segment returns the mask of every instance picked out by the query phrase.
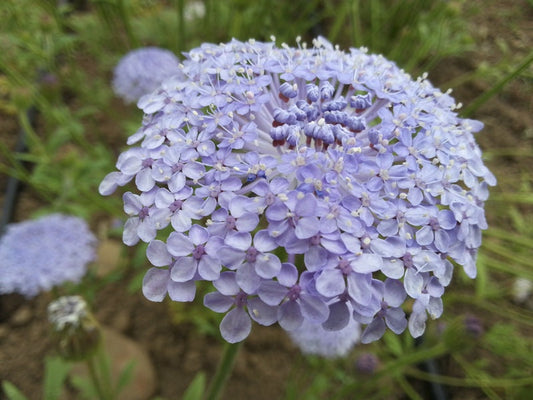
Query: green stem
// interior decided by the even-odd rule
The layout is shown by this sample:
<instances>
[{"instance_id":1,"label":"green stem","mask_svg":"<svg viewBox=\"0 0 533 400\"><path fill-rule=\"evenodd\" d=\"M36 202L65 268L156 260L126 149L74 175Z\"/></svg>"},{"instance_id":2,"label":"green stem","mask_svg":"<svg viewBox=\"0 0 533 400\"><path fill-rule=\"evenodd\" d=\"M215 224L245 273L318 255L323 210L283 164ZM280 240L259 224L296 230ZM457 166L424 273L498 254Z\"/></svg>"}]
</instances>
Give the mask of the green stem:
<instances>
[{"instance_id":1,"label":"green stem","mask_svg":"<svg viewBox=\"0 0 533 400\"><path fill-rule=\"evenodd\" d=\"M405 371L405 375L413 378L430 382L434 382L449 386L462 387L480 387L480 379L469 377L459 377L431 374L420 370L412 366ZM482 382L483 386L487 387L508 389L509 388L530 385L533 383L533 377L528 376L528 377L502 378L491 376L486 376Z\"/></svg>"},{"instance_id":2,"label":"green stem","mask_svg":"<svg viewBox=\"0 0 533 400\"><path fill-rule=\"evenodd\" d=\"M100 400L107 400L98 375L95 360L96 356L92 355L86 358L88 359L86 360L89 372L90 377L96 391Z\"/></svg>"},{"instance_id":3,"label":"green stem","mask_svg":"<svg viewBox=\"0 0 533 400\"><path fill-rule=\"evenodd\" d=\"M93 353L87 356L86 359L90 377L98 396L99 400L112 400L116 398L112 385L111 378L110 361L105 351L102 339Z\"/></svg>"},{"instance_id":4,"label":"green stem","mask_svg":"<svg viewBox=\"0 0 533 400\"><path fill-rule=\"evenodd\" d=\"M352 35L352 40L355 47L359 47L364 45L363 40L362 42L363 35L361 23L362 19L360 13L359 0L352 1L351 13Z\"/></svg>"},{"instance_id":5,"label":"green stem","mask_svg":"<svg viewBox=\"0 0 533 400\"><path fill-rule=\"evenodd\" d=\"M130 48L135 48L139 46L138 40L137 39L133 32L129 15L128 10L127 10L123 0L119 0L117 3L118 10L128 39Z\"/></svg>"},{"instance_id":6,"label":"green stem","mask_svg":"<svg viewBox=\"0 0 533 400\"><path fill-rule=\"evenodd\" d=\"M223 354L214 376L211 382L204 400L215 400L219 398L222 393L222 390L233 369L234 363L239 350L243 342L233 343L235 344L226 343Z\"/></svg>"},{"instance_id":7,"label":"green stem","mask_svg":"<svg viewBox=\"0 0 533 400\"><path fill-rule=\"evenodd\" d=\"M399 375L396 379L406 395L412 400L423 400L413 387L407 380L404 375Z\"/></svg>"},{"instance_id":8,"label":"green stem","mask_svg":"<svg viewBox=\"0 0 533 400\"><path fill-rule=\"evenodd\" d=\"M185 20L184 15L185 9L184 0L176 0L177 21L177 25L178 29L177 28L176 46L178 54L180 54L185 50L184 43L186 43L186 39Z\"/></svg>"},{"instance_id":9,"label":"green stem","mask_svg":"<svg viewBox=\"0 0 533 400\"><path fill-rule=\"evenodd\" d=\"M94 357L95 360L98 364L98 369L100 373L100 384L103 390L104 395L103 399L108 400L112 400L116 398L112 384L111 367L111 361L108 355L104 346L104 342L102 338L99 344Z\"/></svg>"},{"instance_id":10,"label":"green stem","mask_svg":"<svg viewBox=\"0 0 533 400\"><path fill-rule=\"evenodd\" d=\"M466 374L468 378L473 379L478 382L478 387L484 392L488 399L493 400L503 400L491 387L485 385L485 382L491 380L485 376L479 371L475 368L470 365L462 356L456 354L452 356L458 364L462 367Z\"/></svg>"}]
</instances>

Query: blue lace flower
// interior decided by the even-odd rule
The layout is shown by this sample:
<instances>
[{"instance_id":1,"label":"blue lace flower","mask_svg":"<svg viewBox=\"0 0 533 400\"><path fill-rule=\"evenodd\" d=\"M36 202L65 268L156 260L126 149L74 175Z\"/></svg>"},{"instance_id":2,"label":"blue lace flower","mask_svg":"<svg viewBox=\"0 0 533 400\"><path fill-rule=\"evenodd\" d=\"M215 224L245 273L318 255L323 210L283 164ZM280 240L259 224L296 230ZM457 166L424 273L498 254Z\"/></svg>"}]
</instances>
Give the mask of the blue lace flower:
<instances>
[{"instance_id":1,"label":"blue lace flower","mask_svg":"<svg viewBox=\"0 0 533 400\"><path fill-rule=\"evenodd\" d=\"M149 242L148 257L154 266L146 275L143 291L150 300L161 301L167 293L174 301L192 301L197 281L211 281L215 291L204 297L205 305L218 312L227 313L220 328L225 339L231 342L243 340L251 330L251 319L266 326L276 322L290 332L358 330L363 324L362 342L378 340L388 328L399 334L408 327L413 337L423 334L427 317L436 318L442 313L442 296L456 266L463 267L468 276L475 277L475 256L481 242L481 231L487 227L482 207L495 178L484 165L473 135L483 127L479 122L459 118L453 98L433 87L424 76L415 80L382 56L368 54L364 48L344 52L318 37L311 47L299 42L297 48L253 41L203 45L186 53L179 74L164 81L158 89L142 98L137 105L145 112L142 127L127 140L130 147L119 158L116 171L105 176L99 191L106 196L131 181L137 188L125 196L125 209L129 216L123 241L131 245L140 240Z\"/></svg>"},{"instance_id":2,"label":"blue lace flower","mask_svg":"<svg viewBox=\"0 0 533 400\"><path fill-rule=\"evenodd\" d=\"M125 55L119 62L114 70L112 85L115 94L121 98L127 103L137 102L142 96L151 92L156 89L166 79L174 75L179 74L179 60L171 51L154 47L147 47L134 50Z\"/></svg>"},{"instance_id":3,"label":"blue lace flower","mask_svg":"<svg viewBox=\"0 0 533 400\"><path fill-rule=\"evenodd\" d=\"M19 293L29 298L66 282L79 282L86 272L87 265L97 257L95 248L96 240L84 220L77 217L58 214L53 214L34 220L30 220L18 223L9 224L4 234L0 239L0 294L9 293Z\"/></svg>"}]
</instances>

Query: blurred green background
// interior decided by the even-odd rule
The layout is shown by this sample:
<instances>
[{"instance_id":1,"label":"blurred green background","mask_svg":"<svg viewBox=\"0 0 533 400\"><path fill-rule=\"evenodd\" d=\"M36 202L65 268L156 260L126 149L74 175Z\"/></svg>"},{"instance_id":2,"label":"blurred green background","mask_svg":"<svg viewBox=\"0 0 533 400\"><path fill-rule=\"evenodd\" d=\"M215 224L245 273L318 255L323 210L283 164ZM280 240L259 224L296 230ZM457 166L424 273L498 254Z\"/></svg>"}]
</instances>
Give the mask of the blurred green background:
<instances>
[{"instance_id":1,"label":"blurred green background","mask_svg":"<svg viewBox=\"0 0 533 400\"><path fill-rule=\"evenodd\" d=\"M125 53L135 48L150 45L167 48L179 54L206 42L225 42L232 38L268 40L295 45L298 36L309 43L319 34L345 49L364 46L393 60L414 77L428 71L430 80L444 91L450 87L458 100L464 103L462 115L482 120L487 127L478 136L488 166L500 180L485 207L489 225L478 260L478 278L472 282L458 269L444 297L445 311L441 320L430 322L423 343L416 343L406 334L397 337L389 332L379 343L358 347L347 359L334 361L302 356L285 382L277 382L286 399L351 399L356 392L361 399L428 399L432 382L445 385L448 399L528 399L533 388L533 176L533 135L532 2L524 0L494 1L381 0L377 1L259 0L158 1L154 0L2 0L0 7L0 168L2 189L10 175L26 185L13 220L20 220L37 214L58 211L79 215L89 220L103 240L121 235L109 222L122 217L120 196L102 199L96 190L100 181L111 169L128 136L138 128L143 113L114 97L110 84L114 66ZM145 269L144 248L124 255L123 267L106 278L91 277L80 290L93 298L108 281L121 282L137 293ZM171 308L176 323L191 322L202 335L217 336L217 320L200 306ZM14 152L18 129L25 129L27 152ZM360 361L370 354L379 361L373 371L362 371ZM428 372L426 360L436 360L437 374ZM39 111L36 123L27 115L30 107Z\"/></svg>"}]
</instances>

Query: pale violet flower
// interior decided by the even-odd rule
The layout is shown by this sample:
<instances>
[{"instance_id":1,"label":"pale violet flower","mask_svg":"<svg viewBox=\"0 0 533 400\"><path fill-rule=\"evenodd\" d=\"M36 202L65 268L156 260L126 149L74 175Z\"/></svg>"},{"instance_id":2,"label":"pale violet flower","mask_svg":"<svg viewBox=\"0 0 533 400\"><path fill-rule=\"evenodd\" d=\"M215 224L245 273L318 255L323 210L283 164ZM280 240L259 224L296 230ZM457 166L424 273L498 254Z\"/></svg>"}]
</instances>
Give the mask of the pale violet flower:
<instances>
[{"instance_id":1,"label":"pale violet flower","mask_svg":"<svg viewBox=\"0 0 533 400\"><path fill-rule=\"evenodd\" d=\"M130 52L121 58L114 70L112 84L115 94L127 103L137 102L144 95L150 93L157 88L165 80L179 73L179 60L171 51L155 47L143 47Z\"/></svg>"},{"instance_id":2,"label":"pale violet flower","mask_svg":"<svg viewBox=\"0 0 533 400\"><path fill-rule=\"evenodd\" d=\"M96 239L83 219L77 217L59 214L52 214L38 219L9 224L4 234L0 239L0 294L9 293L19 293L27 297L33 297L40 293L51 289L66 282L79 282L86 272L88 264L96 259Z\"/></svg>"},{"instance_id":3,"label":"pale violet flower","mask_svg":"<svg viewBox=\"0 0 533 400\"><path fill-rule=\"evenodd\" d=\"M441 298L452 277L454 265L461 267L473 279L476 274L476 254L481 242L481 231L487 228L483 207L495 178L484 165L473 135L483 128L480 122L460 118L453 97L433 87L426 77L415 79L381 56L368 54L364 48L343 51L319 37L310 47L299 41L296 48L254 41L205 44L186 53L178 74L162 82L158 89L142 97L138 104L145 114L141 128L128 139L129 148L118 157L117 170L104 177L99 190L104 196L131 182L131 189L123 196L128 217L124 239L129 246L141 241L148 242L148 257L153 265L144 279L143 291L150 300L160 301L168 294L173 301L193 301L198 281L211 282L213 290L204 297L204 305L225 315L221 325L222 336L231 343L246 339L254 321L264 325L278 324L296 336L312 330L340 335L348 330L353 341L371 342L380 338L388 328L398 334L408 329L415 338L423 334L427 318L438 318L443 311ZM325 349L325 355L336 353Z\"/></svg>"}]
</instances>

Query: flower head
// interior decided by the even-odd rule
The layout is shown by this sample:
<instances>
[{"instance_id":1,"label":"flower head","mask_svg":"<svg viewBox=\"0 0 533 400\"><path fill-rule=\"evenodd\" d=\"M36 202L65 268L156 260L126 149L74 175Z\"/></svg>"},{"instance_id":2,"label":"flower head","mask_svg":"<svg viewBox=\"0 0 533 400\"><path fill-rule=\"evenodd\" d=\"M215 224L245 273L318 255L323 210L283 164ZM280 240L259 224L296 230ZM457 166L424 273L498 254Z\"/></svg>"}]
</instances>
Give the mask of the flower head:
<instances>
[{"instance_id":1,"label":"flower head","mask_svg":"<svg viewBox=\"0 0 533 400\"><path fill-rule=\"evenodd\" d=\"M33 297L42 292L67 282L78 282L86 273L87 264L94 260L96 256L95 244L96 240L84 220L77 217L58 214L53 214L41 218L8 225L5 233L0 239L0 294L17 292L27 297Z\"/></svg>"},{"instance_id":2,"label":"flower head","mask_svg":"<svg viewBox=\"0 0 533 400\"><path fill-rule=\"evenodd\" d=\"M266 325L277 322L287 330L297 332L313 324L323 330L342 332L350 326L364 324L363 342L378 340L388 328L398 334L408 327L414 337L423 334L427 317L440 317L443 291L450 282L454 265L462 266L469 277L475 277L475 260L482 230L486 228L483 206L495 178L484 165L473 134L483 128L480 122L459 118L453 98L433 87L424 77L415 80L387 59L356 48L345 53L319 37L310 48L299 42L297 48L253 41L203 45L186 54L178 76L164 81L159 89L144 97L137 104L145 113L142 127L127 141L132 146L119 157L117 168L103 179L99 190L104 196L133 180L137 188L124 198L130 217L126 224L125 243L150 242L148 256L154 266L146 276L143 291L158 302L168 293L172 299L193 300L195 281L212 281L215 292L208 294L203 302L214 311L228 313L221 327L225 340L240 341L250 333L251 319ZM406 317L404 304L408 298L415 299L413 312ZM174 231L168 235L162 229L171 224Z\"/></svg>"},{"instance_id":3,"label":"flower head","mask_svg":"<svg viewBox=\"0 0 533 400\"><path fill-rule=\"evenodd\" d=\"M137 102L142 96L151 92L157 88L164 80L176 74L179 74L179 60L171 51L154 47L147 47L134 50L125 55L119 62L114 70L113 82L112 83L115 94L128 103Z\"/></svg>"},{"instance_id":4,"label":"flower head","mask_svg":"<svg viewBox=\"0 0 533 400\"><path fill-rule=\"evenodd\" d=\"M76 329L81 325L84 318L88 317L90 313L87 305L81 296L63 296L51 302L48 306L48 318L54 330L59 331L66 329Z\"/></svg>"}]
</instances>

